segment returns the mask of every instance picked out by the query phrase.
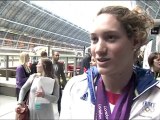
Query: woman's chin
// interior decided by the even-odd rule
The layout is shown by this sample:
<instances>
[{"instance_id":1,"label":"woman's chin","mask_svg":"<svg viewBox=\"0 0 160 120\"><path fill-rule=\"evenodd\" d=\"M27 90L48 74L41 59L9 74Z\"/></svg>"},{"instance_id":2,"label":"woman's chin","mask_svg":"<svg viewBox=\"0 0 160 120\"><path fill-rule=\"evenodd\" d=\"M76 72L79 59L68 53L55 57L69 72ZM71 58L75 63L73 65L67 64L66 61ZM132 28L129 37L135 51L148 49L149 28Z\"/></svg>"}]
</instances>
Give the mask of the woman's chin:
<instances>
[{"instance_id":1,"label":"woman's chin","mask_svg":"<svg viewBox=\"0 0 160 120\"><path fill-rule=\"evenodd\" d=\"M98 71L101 75L105 75L109 73L111 71L107 68L98 67Z\"/></svg>"}]
</instances>

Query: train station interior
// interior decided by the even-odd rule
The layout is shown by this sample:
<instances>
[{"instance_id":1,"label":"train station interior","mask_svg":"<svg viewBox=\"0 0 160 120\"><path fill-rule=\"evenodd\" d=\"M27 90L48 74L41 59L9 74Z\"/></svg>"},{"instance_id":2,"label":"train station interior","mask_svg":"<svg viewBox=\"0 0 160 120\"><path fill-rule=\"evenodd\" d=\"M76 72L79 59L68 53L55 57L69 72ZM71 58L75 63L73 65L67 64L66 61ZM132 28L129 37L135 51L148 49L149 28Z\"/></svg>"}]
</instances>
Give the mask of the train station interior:
<instances>
[{"instance_id":1,"label":"train station interior","mask_svg":"<svg viewBox=\"0 0 160 120\"><path fill-rule=\"evenodd\" d=\"M0 119L15 119L15 107L17 103L16 98L16 68L18 63L19 55L22 51L30 53L31 59L30 63L35 57L38 61L41 51L45 51L48 53L48 57L52 58L52 51L59 51L60 55L60 60L65 64L64 69L67 80L76 75L78 75L79 71L80 62L84 55L85 49L89 47L91 43L90 42L90 35L88 30L86 30L80 26L74 24L60 16L49 11L33 3L29 0L20 0L16 1L6 0L2 0L0 3ZM148 41L157 40L155 39L160 39L160 0L147 1L149 0L139 0L133 1L131 0L133 6L139 5L141 7L155 20L155 24L152 30L151 28L151 33L148 38ZM57 120L59 116L56 104L53 105L55 112L55 116ZM154 51L156 45L153 45L151 50Z\"/></svg>"}]
</instances>

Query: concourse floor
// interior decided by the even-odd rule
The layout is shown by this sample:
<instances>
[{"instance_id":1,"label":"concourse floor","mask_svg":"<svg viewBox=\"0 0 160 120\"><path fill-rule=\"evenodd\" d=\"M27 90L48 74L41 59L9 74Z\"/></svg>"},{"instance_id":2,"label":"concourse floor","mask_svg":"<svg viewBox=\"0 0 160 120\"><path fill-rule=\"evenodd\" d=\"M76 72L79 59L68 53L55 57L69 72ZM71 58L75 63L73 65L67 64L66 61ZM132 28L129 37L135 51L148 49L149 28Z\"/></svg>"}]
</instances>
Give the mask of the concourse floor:
<instances>
[{"instance_id":1,"label":"concourse floor","mask_svg":"<svg viewBox=\"0 0 160 120\"><path fill-rule=\"evenodd\" d=\"M14 113L15 109L14 111L16 104L16 97L12 97L3 95L0 95L0 120L3 119L14 119L15 117L15 111Z\"/></svg>"},{"instance_id":2,"label":"concourse floor","mask_svg":"<svg viewBox=\"0 0 160 120\"><path fill-rule=\"evenodd\" d=\"M0 120L4 120L4 119L8 120L15 119L15 108L17 104L16 97L14 97L3 95L0 94ZM15 78L9 78L9 79L7 82L5 77L0 77L0 84L5 85L3 86L15 87L15 82L16 84L15 80L16 82ZM53 104L53 109L55 113L55 119L57 120L59 117L58 109L57 108L57 104Z\"/></svg>"},{"instance_id":3,"label":"concourse floor","mask_svg":"<svg viewBox=\"0 0 160 120\"><path fill-rule=\"evenodd\" d=\"M17 103L16 98L17 97L13 97L2 95L0 95L0 120L2 120L7 119L5 120L15 119L15 108ZM57 104L55 104L54 103L53 108L55 112L55 117L57 120L59 116L57 108Z\"/></svg>"}]
</instances>

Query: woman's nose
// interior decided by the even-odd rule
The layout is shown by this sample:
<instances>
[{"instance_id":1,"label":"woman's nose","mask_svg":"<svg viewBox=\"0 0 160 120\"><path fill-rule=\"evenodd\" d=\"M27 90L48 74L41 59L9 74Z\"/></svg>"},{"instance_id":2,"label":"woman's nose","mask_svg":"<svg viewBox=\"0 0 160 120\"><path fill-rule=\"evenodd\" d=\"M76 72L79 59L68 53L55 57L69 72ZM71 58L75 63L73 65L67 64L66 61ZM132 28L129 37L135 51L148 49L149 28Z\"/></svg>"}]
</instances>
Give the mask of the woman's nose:
<instances>
[{"instance_id":1,"label":"woman's nose","mask_svg":"<svg viewBox=\"0 0 160 120\"><path fill-rule=\"evenodd\" d=\"M105 41L101 39L100 38L97 44L96 43L96 48L95 52L99 53L103 53L107 51L107 45Z\"/></svg>"}]
</instances>

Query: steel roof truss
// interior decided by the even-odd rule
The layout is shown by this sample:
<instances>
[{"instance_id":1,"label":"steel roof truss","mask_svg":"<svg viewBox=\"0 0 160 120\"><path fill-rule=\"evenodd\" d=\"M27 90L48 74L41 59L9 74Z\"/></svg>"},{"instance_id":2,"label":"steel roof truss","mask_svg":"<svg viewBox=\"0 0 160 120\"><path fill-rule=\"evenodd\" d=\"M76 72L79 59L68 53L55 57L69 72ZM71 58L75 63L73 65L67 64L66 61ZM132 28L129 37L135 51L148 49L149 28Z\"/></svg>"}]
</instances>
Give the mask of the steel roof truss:
<instances>
[{"instance_id":1,"label":"steel roof truss","mask_svg":"<svg viewBox=\"0 0 160 120\"><path fill-rule=\"evenodd\" d=\"M2 4L4 3L5 5L0 5L0 10L2 10L0 11L0 16L10 3L9 1L0 1L0 2L3 2ZM4 3L5 2L5 3ZM8 3L7 3L8 2Z\"/></svg>"}]
</instances>

